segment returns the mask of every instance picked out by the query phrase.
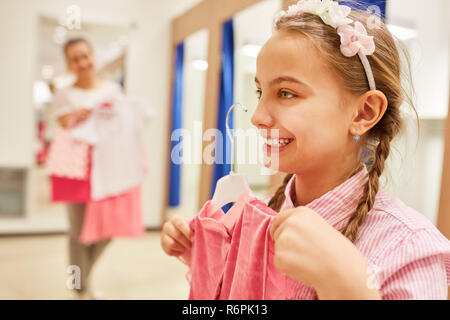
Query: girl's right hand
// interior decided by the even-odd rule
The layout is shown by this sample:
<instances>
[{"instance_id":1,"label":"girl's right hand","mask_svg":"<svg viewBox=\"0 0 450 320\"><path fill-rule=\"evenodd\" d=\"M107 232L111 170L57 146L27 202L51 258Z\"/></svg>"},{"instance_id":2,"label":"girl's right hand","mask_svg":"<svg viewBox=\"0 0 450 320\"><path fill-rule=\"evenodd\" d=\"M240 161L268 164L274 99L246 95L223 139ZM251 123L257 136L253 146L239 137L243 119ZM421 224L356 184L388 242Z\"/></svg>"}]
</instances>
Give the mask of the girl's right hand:
<instances>
[{"instance_id":1,"label":"girl's right hand","mask_svg":"<svg viewBox=\"0 0 450 320\"><path fill-rule=\"evenodd\" d=\"M82 122L88 118L92 111L93 110L91 110L87 108L82 108L70 113L62 116L58 118L59 122L62 127L66 129L70 127L71 126L76 125Z\"/></svg>"},{"instance_id":2,"label":"girl's right hand","mask_svg":"<svg viewBox=\"0 0 450 320\"><path fill-rule=\"evenodd\" d=\"M176 215L163 225L161 237L161 245L163 249L168 255L173 256L180 256L184 254L192 245L193 237L193 233L189 225L189 220L186 218Z\"/></svg>"}]
</instances>

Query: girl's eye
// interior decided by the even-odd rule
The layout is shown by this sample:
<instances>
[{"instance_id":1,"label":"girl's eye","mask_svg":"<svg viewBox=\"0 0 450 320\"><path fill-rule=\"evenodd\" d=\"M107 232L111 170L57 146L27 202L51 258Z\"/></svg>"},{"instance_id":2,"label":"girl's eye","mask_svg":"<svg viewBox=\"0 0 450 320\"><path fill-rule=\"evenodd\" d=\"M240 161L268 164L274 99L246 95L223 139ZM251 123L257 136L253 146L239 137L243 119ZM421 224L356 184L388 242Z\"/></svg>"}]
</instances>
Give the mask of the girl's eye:
<instances>
[{"instance_id":1,"label":"girl's eye","mask_svg":"<svg viewBox=\"0 0 450 320\"><path fill-rule=\"evenodd\" d=\"M256 90L255 92L257 96L258 101L261 97L262 93L262 91L260 90Z\"/></svg>"},{"instance_id":2,"label":"girl's eye","mask_svg":"<svg viewBox=\"0 0 450 320\"><path fill-rule=\"evenodd\" d=\"M287 91L283 90L281 90L279 95L280 95L281 98L290 99L294 97L295 97L295 95Z\"/></svg>"}]
</instances>

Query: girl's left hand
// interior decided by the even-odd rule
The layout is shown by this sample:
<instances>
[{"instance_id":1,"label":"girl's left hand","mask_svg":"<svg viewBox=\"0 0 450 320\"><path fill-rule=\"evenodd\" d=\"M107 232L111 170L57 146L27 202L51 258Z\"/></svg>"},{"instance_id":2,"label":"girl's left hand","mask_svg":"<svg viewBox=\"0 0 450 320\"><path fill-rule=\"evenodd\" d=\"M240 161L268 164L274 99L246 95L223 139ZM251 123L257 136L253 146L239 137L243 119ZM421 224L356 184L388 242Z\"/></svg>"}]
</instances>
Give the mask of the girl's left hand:
<instances>
[{"instance_id":1,"label":"girl's left hand","mask_svg":"<svg viewBox=\"0 0 450 320\"><path fill-rule=\"evenodd\" d=\"M355 246L337 230L325 221L318 213L306 207L298 207L278 214L273 220L270 232L275 244L275 253L274 262L276 267L281 271L292 278L305 284L315 289L320 299L358 299L379 298L378 291L368 285L368 279L371 275L368 271L369 267L365 259Z\"/></svg>"}]
</instances>

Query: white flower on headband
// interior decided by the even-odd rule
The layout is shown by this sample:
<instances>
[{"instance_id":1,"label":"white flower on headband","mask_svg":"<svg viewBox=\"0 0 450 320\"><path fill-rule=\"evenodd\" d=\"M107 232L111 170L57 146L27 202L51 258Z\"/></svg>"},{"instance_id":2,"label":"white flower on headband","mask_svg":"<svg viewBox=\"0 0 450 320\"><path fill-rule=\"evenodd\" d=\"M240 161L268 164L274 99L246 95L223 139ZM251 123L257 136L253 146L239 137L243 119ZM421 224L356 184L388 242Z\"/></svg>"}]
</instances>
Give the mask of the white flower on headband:
<instances>
[{"instance_id":1,"label":"white flower on headband","mask_svg":"<svg viewBox=\"0 0 450 320\"><path fill-rule=\"evenodd\" d=\"M323 14L327 12L329 7L335 1L331 0L307 0L302 3L303 4L298 3L297 5L303 6L302 7L304 12L305 12L321 16Z\"/></svg>"},{"instance_id":2,"label":"white flower on headband","mask_svg":"<svg viewBox=\"0 0 450 320\"><path fill-rule=\"evenodd\" d=\"M333 28L337 28L340 26L350 24L354 20L347 18L351 12L351 8L344 5L340 5L336 2L332 1L327 11L320 16L324 23L333 27Z\"/></svg>"},{"instance_id":3,"label":"white flower on headband","mask_svg":"<svg viewBox=\"0 0 450 320\"><path fill-rule=\"evenodd\" d=\"M351 11L350 7L343 5L339 5L338 1L328 0L301 0L295 5L289 6L288 10L285 13L286 15L291 16L300 15L306 12L312 14L320 16L324 23L333 27L336 28L342 25L349 24L353 22L353 20L347 18Z\"/></svg>"},{"instance_id":4,"label":"white flower on headband","mask_svg":"<svg viewBox=\"0 0 450 320\"><path fill-rule=\"evenodd\" d=\"M375 45L373 36L368 36L367 32L363 24L359 22L355 22L355 26L347 25L341 26L337 29L337 33L340 35L341 41L341 51L344 56L348 57L352 57L360 52L364 55L372 55L375 50Z\"/></svg>"},{"instance_id":5,"label":"white flower on headband","mask_svg":"<svg viewBox=\"0 0 450 320\"><path fill-rule=\"evenodd\" d=\"M286 14L290 16L296 15L300 15L304 13L303 6L306 1L307 0L299 0L297 4L289 6L287 11Z\"/></svg>"}]
</instances>

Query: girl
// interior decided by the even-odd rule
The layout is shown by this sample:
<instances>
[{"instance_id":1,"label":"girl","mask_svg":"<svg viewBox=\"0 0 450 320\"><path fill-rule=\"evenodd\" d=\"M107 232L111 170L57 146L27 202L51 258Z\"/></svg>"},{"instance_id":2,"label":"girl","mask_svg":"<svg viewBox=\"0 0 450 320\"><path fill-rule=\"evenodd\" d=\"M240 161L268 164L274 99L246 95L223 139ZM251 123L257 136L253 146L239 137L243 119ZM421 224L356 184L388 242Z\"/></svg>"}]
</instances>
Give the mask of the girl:
<instances>
[{"instance_id":1,"label":"girl","mask_svg":"<svg viewBox=\"0 0 450 320\"><path fill-rule=\"evenodd\" d=\"M259 53L255 80L259 101L251 122L263 131L278 130L277 141L269 134L265 151L269 157L277 156L279 171L289 173L267 205L280 213L273 220L270 231L275 244L275 265L284 273L304 284L295 298L304 299L446 299L450 273L450 243L424 216L379 189L379 180L389 154L391 141L400 132L403 122L400 116L400 107L404 100L411 102L401 85L400 60L393 37L382 22L378 28L369 29L366 24L370 16L329 0L301 0L296 6L292 6L276 20L274 33ZM174 217L163 226L161 242L163 248L168 255L182 256L191 245L191 233L187 221L180 217ZM364 159L363 154L373 154L369 159Z\"/></svg>"}]
</instances>

